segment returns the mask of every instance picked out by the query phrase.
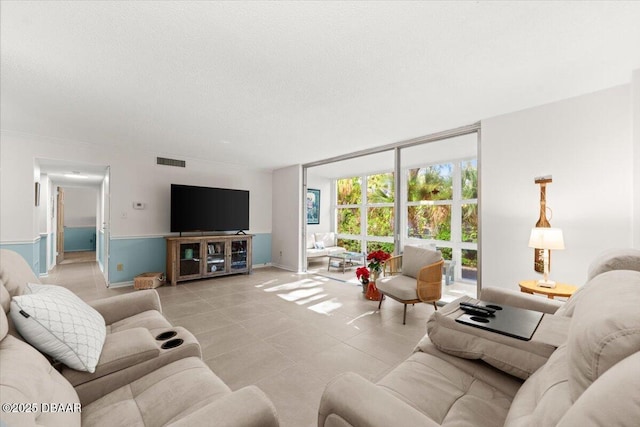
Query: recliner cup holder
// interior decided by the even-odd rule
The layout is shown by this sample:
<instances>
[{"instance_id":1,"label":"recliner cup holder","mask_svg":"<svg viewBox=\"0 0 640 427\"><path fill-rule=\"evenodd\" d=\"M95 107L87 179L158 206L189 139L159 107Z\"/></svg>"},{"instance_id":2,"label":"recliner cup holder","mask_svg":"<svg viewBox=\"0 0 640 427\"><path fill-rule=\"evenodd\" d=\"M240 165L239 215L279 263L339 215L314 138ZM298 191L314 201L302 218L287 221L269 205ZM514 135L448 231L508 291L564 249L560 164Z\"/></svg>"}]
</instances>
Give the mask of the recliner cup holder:
<instances>
[{"instance_id":1,"label":"recliner cup holder","mask_svg":"<svg viewBox=\"0 0 640 427\"><path fill-rule=\"evenodd\" d=\"M163 349L169 349L177 347L181 345L184 341L185 340L181 339L177 338L179 339L172 339L162 344L161 347Z\"/></svg>"},{"instance_id":2,"label":"recliner cup holder","mask_svg":"<svg viewBox=\"0 0 640 427\"><path fill-rule=\"evenodd\" d=\"M167 331L162 333L161 333L154 338L159 341L164 341L177 335L177 332L175 331Z\"/></svg>"},{"instance_id":3,"label":"recliner cup holder","mask_svg":"<svg viewBox=\"0 0 640 427\"><path fill-rule=\"evenodd\" d=\"M470 319L477 322L482 323L489 323L489 319L483 317L475 316L471 316Z\"/></svg>"},{"instance_id":4,"label":"recliner cup holder","mask_svg":"<svg viewBox=\"0 0 640 427\"><path fill-rule=\"evenodd\" d=\"M489 304L484 305L488 308L490 308L496 310L502 310L502 307L497 305Z\"/></svg>"}]
</instances>

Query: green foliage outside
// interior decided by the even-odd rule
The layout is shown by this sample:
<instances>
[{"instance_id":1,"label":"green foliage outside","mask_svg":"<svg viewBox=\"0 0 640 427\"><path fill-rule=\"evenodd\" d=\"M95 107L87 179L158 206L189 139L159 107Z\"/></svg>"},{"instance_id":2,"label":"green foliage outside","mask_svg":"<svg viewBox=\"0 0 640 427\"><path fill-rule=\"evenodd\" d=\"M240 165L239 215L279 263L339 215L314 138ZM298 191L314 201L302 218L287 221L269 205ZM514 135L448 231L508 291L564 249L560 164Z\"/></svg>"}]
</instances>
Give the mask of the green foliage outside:
<instances>
[{"instance_id":1,"label":"green foliage outside","mask_svg":"<svg viewBox=\"0 0 640 427\"><path fill-rule=\"evenodd\" d=\"M446 163L409 170L407 178L407 202L449 201L453 199L453 163ZM451 241L451 204L447 204L409 206L407 210L408 230L408 237L446 241ZM395 185L393 172L367 176L367 204L394 203ZM370 237L379 236L394 236L394 207L367 207L366 235ZM353 177L337 180L337 205L357 205L362 203L363 191L361 177ZM360 208L338 208L338 234L364 235ZM478 232L478 207L476 203L466 203L461 206L462 242L477 242ZM461 162L461 191L463 200L477 199L478 177L476 160ZM462 265L466 267L477 267L477 250L462 250ZM368 242L366 251L382 250L393 254L394 247L393 243L379 242ZM350 251L361 252L361 241L353 239L339 239L338 244ZM441 247L444 259L452 260L452 248Z\"/></svg>"},{"instance_id":2,"label":"green foliage outside","mask_svg":"<svg viewBox=\"0 0 640 427\"><path fill-rule=\"evenodd\" d=\"M462 200L477 199L478 183L477 164L477 160L462 162L461 167ZM462 242L472 242L477 243L478 233L478 207L476 203L471 204L462 204ZM477 266L477 260L474 256L473 261Z\"/></svg>"},{"instance_id":3,"label":"green foliage outside","mask_svg":"<svg viewBox=\"0 0 640 427\"><path fill-rule=\"evenodd\" d=\"M433 165L423 168L409 169L407 179L407 200L411 202L435 200L451 200L453 192L452 181L452 174L453 164L443 164L441 165Z\"/></svg>"},{"instance_id":4,"label":"green foliage outside","mask_svg":"<svg viewBox=\"0 0 640 427\"><path fill-rule=\"evenodd\" d=\"M469 250L463 249L462 252L462 266L474 268L477 268L477 250Z\"/></svg>"},{"instance_id":5,"label":"green foliage outside","mask_svg":"<svg viewBox=\"0 0 640 427\"><path fill-rule=\"evenodd\" d=\"M376 207L376 208L367 208L367 236L393 236L394 226L394 207Z\"/></svg>"},{"instance_id":6,"label":"green foliage outside","mask_svg":"<svg viewBox=\"0 0 640 427\"><path fill-rule=\"evenodd\" d=\"M477 182L478 177L477 174L477 160L462 162L461 167L462 193L462 200L477 199L477 191L478 187Z\"/></svg>"},{"instance_id":7,"label":"green foliage outside","mask_svg":"<svg viewBox=\"0 0 640 427\"><path fill-rule=\"evenodd\" d=\"M353 178L348 178L337 180L337 205L347 205L360 204L362 201L362 196L361 181L360 177L351 177Z\"/></svg>"},{"instance_id":8,"label":"green foliage outside","mask_svg":"<svg viewBox=\"0 0 640 427\"><path fill-rule=\"evenodd\" d=\"M414 238L431 239L447 241L451 241L451 205L422 205L418 206L410 206L407 208L408 226L408 236Z\"/></svg>"},{"instance_id":9,"label":"green foliage outside","mask_svg":"<svg viewBox=\"0 0 640 427\"><path fill-rule=\"evenodd\" d=\"M407 201L412 202L446 200L452 200L453 194L452 176L453 164L448 164L433 165L423 168L409 169L407 179ZM409 237L450 241L451 237L451 205L422 205L408 207L407 211L408 227L408 233Z\"/></svg>"},{"instance_id":10,"label":"green foliage outside","mask_svg":"<svg viewBox=\"0 0 640 427\"><path fill-rule=\"evenodd\" d=\"M395 188L394 177L394 173L393 172L367 176L367 198L368 204L379 203L394 203Z\"/></svg>"},{"instance_id":11,"label":"green foliage outside","mask_svg":"<svg viewBox=\"0 0 640 427\"><path fill-rule=\"evenodd\" d=\"M362 252L361 247L361 242L360 240L348 239L338 239L337 244L337 245L346 249L350 252Z\"/></svg>"},{"instance_id":12,"label":"green foliage outside","mask_svg":"<svg viewBox=\"0 0 640 427\"><path fill-rule=\"evenodd\" d=\"M478 233L478 205L474 203L475 204L463 204L461 207L462 213L462 242L470 242L477 243Z\"/></svg>"},{"instance_id":13,"label":"green foliage outside","mask_svg":"<svg viewBox=\"0 0 640 427\"><path fill-rule=\"evenodd\" d=\"M337 213L338 219L338 234L348 234L357 235L361 234L361 227L360 225L361 221L360 208L339 208Z\"/></svg>"},{"instance_id":14,"label":"green foliage outside","mask_svg":"<svg viewBox=\"0 0 640 427\"><path fill-rule=\"evenodd\" d=\"M452 260L452 248L444 247L437 247L437 249L441 251L443 259L448 260Z\"/></svg>"},{"instance_id":15,"label":"green foliage outside","mask_svg":"<svg viewBox=\"0 0 640 427\"><path fill-rule=\"evenodd\" d=\"M380 242L370 241L368 242L367 243L367 253L372 252L378 250L382 250L390 254L393 254L394 252L395 247L393 243L385 242Z\"/></svg>"}]
</instances>

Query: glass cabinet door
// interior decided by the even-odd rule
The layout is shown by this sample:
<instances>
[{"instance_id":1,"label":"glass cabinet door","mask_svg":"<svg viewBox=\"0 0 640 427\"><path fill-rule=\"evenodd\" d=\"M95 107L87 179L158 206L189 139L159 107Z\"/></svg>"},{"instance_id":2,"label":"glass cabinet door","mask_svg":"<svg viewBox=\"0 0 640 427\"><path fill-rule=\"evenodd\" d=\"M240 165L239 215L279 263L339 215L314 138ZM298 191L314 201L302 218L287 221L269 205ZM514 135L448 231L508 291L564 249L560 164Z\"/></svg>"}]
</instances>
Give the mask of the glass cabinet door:
<instances>
[{"instance_id":1,"label":"glass cabinet door","mask_svg":"<svg viewBox=\"0 0 640 427\"><path fill-rule=\"evenodd\" d=\"M225 251L225 241L208 241L206 247L207 253L205 270L204 275L210 275L217 274L226 272Z\"/></svg>"},{"instance_id":2,"label":"glass cabinet door","mask_svg":"<svg viewBox=\"0 0 640 427\"><path fill-rule=\"evenodd\" d=\"M201 244L196 242L192 243L181 243L179 246L179 257L180 261L179 266L179 277L195 275L200 275L200 267L201 263L200 254L201 254L200 250Z\"/></svg>"},{"instance_id":3,"label":"glass cabinet door","mask_svg":"<svg viewBox=\"0 0 640 427\"><path fill-rule=\"evenodd\" d=\"M248 246L248 242L245 238L244 240L231 240L231 264L230 266L232 271L246 270L248 266L247 264Z\"/></svg>"}]
</instances>

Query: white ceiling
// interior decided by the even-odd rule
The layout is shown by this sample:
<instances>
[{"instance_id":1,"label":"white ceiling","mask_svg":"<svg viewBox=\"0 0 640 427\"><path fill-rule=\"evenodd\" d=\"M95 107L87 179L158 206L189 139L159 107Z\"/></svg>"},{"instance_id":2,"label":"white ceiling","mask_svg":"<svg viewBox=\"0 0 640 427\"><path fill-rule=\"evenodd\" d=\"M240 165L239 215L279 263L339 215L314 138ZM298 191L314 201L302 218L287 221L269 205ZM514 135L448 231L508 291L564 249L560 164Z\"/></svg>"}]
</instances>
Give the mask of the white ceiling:
<instances>
[{"instance_id":1,"label":"white ceiling","mask_svg":"<svg viewBox=\"0 0 640 427\"><path fill-rule=\"evenodd\" d=\"M36 159L41 174L46 174L52 181L55 185L59 185L65 187L96 187L100 185L107 175L107 166L83 164L61 160L43 159Z\"/></svg>"},{"instance_id":2,"label":"white ceiling","mask_svg":"<svg viewBox=\"0 0 640 427\"><path fill-rule=\"evenodd\" d=\"M157 155L181 158L204 158L268 169L318 160L464 125L489 117L629 82L632 70L640 68L640 2L171 2L79 2L1 2L1 128L116 147L133 145Z\"/></svg>"}]
</instances>

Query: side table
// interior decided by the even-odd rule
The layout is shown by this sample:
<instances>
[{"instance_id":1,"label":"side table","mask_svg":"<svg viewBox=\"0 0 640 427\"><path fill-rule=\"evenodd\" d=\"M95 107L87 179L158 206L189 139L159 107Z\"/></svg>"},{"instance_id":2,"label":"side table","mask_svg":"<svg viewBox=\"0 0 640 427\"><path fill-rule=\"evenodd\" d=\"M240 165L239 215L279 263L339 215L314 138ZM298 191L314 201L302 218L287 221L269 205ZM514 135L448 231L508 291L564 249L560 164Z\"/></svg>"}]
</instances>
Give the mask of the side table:
<instances>
[{"instance_id":1,"label":"side table","mask_svg":"<svg viewBox=\"0 0 640 427\"><path fill-rule=\"evenodd\" d=\"M538 286L536 280L526 280L524 281L520 281L519 285L521 292L525 293L534 294L534 293L546 295L550 299L554 299L554 297L566 297L568 298L579 288L576 286L564 283L557 282L555 288L549 288Z\"/></svg>"}]
</instances>

